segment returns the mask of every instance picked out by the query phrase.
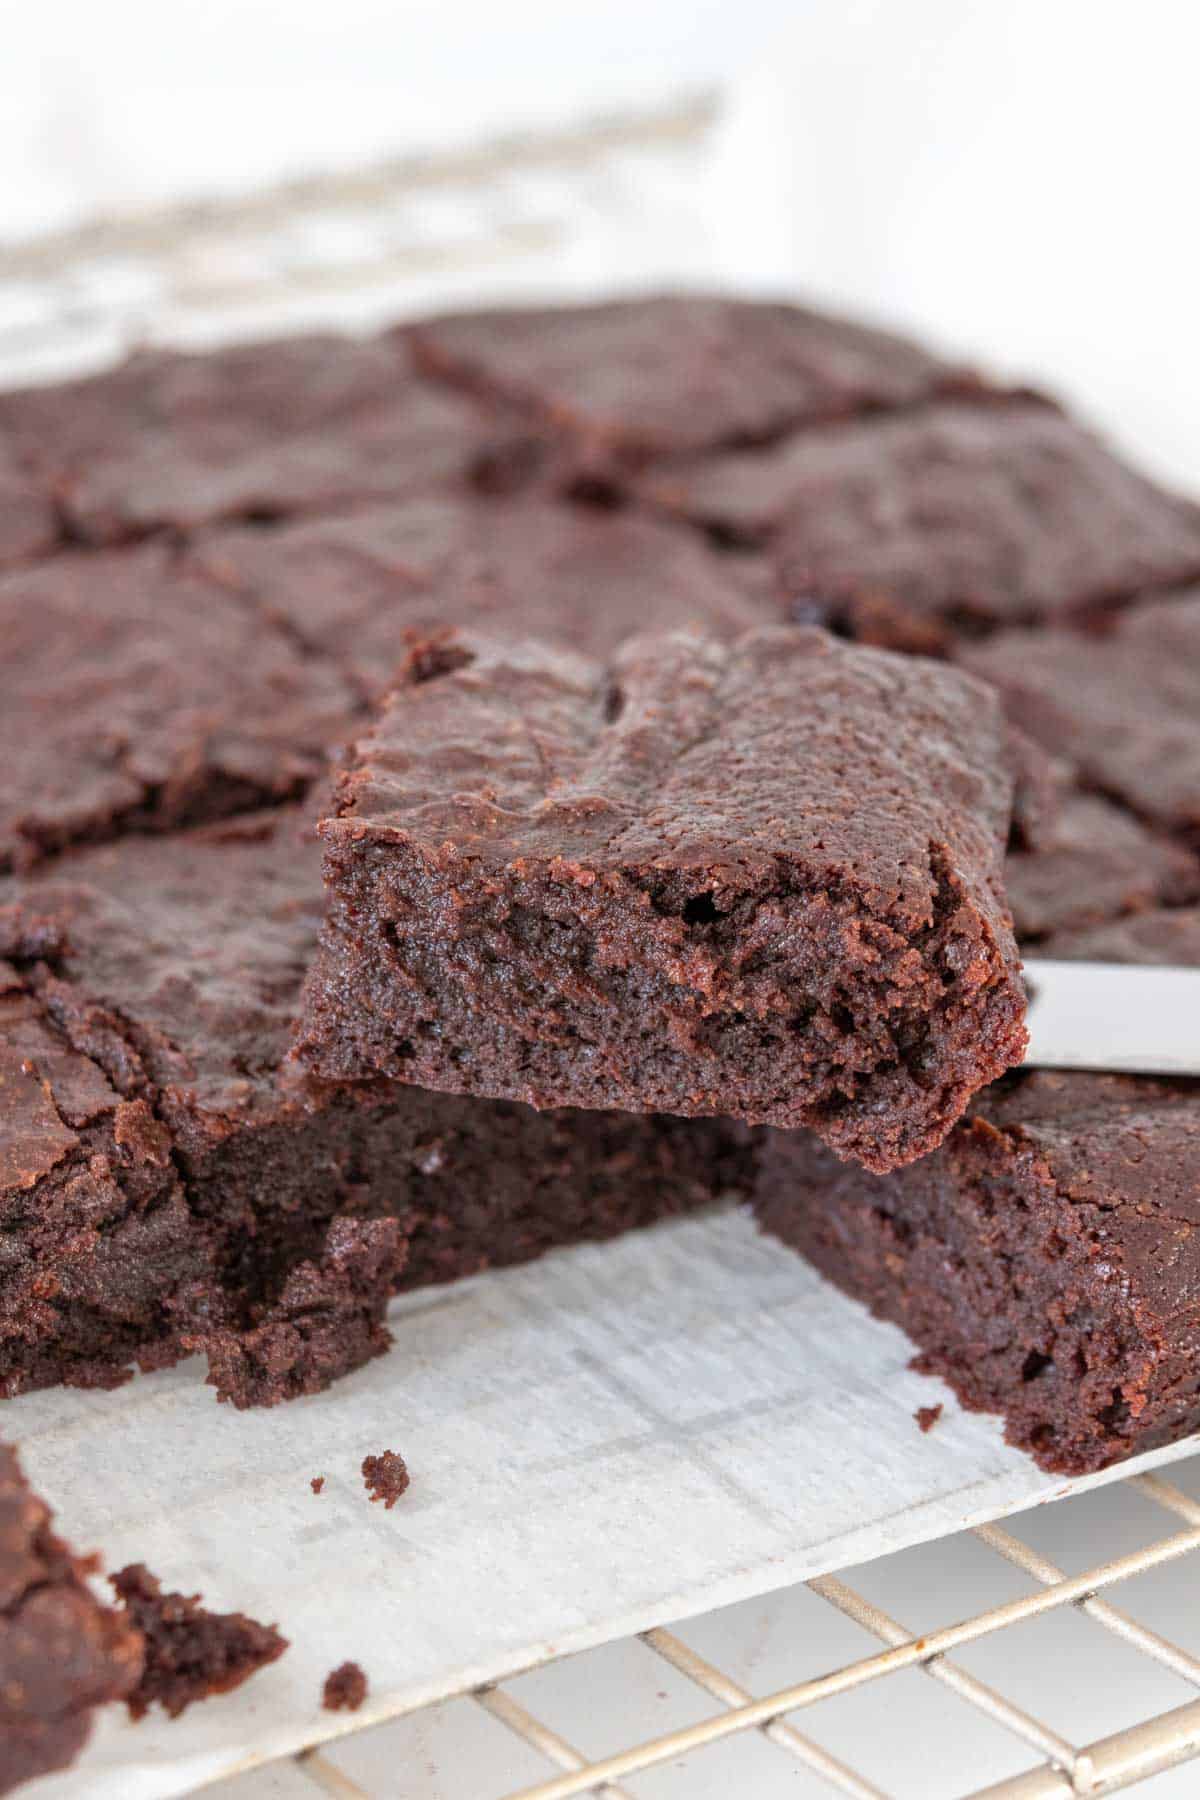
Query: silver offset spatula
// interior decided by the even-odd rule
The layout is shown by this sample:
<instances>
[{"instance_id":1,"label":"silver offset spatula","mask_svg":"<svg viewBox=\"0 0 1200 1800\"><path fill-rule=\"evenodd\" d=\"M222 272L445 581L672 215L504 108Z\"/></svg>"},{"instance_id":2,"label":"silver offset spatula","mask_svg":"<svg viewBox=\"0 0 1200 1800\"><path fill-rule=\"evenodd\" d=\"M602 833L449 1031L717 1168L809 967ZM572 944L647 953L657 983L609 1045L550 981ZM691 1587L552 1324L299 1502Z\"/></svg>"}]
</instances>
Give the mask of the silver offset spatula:
<instances>
[{"instance_id":1,"label":"silver offset spatula","mask_svg":"<svg viewBox=\"0 0 1200 1800\"><path fill-rule=\"evenodd\" d=\"M1026 1066L1200 1077L1200 969L1032 959L1025 964L1024 975L1030 998L1027 1021L1030 1037Z\"/></svg>"}]
</instances>

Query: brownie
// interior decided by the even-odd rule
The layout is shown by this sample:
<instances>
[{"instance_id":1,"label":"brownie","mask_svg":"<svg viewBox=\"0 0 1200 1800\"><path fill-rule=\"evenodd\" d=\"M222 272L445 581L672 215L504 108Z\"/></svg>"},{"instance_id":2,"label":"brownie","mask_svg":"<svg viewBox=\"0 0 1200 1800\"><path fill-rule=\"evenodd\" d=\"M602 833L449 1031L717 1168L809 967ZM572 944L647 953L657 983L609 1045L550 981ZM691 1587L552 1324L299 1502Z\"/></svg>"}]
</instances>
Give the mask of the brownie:
<instances>
[{"instance_id":1,"label":"brownie","mask_svg":"<svg viewBox=\"0 0 1200 1800\"><path fill-rule=\"evenodd\" d=\"M47 871L0 884L0 955L11 963L0 1021L0 1054L11 1103L0 1111L0 1199L7 1221L0 1278L0 1385L9 1392L49 1383L117 1381L136 1361L152 1367L195 1345L208 1353L218 1392L242 1405L316 1389L383 1346L382 1312L392 1286L413 1286L531 1257L557 1244L599 1237L701 1204L748 1182L751 1147L736 1126L589 1112L540 1115L518 1104L470 1102L382 1082L335 1088L303 1077L286 1055L322 908L319 849L303 811L286 808L172 835L132 838L67 854Z\"/></svg>"},{"instance_id":2,"label":"brownie","mask_svg":"<svg viewBox=\"0 0 1200 1800\"><path fill-rule=\"evenodd\" d=\"M357 1711L367 1697L368 1683L365 1673L356 1662L348 1661L341 1664L330 1672L323 1685L322 1706L329 1711L344 1710Z\"/></svg>"},{"instance_id":3,"label":"brownie","mask_svg":"<svg viewBox=\"0 0 1200 1800\"><path fill-rule=\"evenodd\" d=\"M1102 923L1054 932L1038 946L1038 955L1067 960L1088 960L1109 963L1136 963L1183 967L1200 967L1200 906L1158 907Z\"/></svg>"},{"instance_id":4,"label":"brownie","mask_svg":"<svg viewBox=\"0 0 1200 1800\"><path fill-rule=\"evenodd\" d=\"M0 960L0 1218L3 1228L0 1274L0 1390L7 1394L64 1380L80 1386L110 1385L134 1356L171 1337L190 1310L191 1295L211 1285L211 1255L202 1234L196 1233L172 1159L170 1136L143 1095L135 1094L115 1067L111 1079L100 1060L72 1047L18 971Z\"/></svg>"},{"instance_id":5,"label":"brownie","mask_svg":"<svg viewBox=\"0 0 1200 1800\"><path fill-rule=\"evenodd\" d=\"M220 1395L242 1407L272 1404L322 1390L337 1374L357 1368L389 1348L391 1340L383 1322L385 1307L407 1262L407 1240L396 1217L335 1217L320 1235L311 1253L289 1267L286 1259L271 1292L260 1298L249 1323L243 1307L225 1325L212 1320L185 1342L205 1350L210 1381ZM238 1278L244 1287L247 1272L243 1267ZM286 1222L275 1227L281 1235L287 1232Z\"/></svg>"},{"instance_id":6,"label":"brownie","mask_svg":"<svg viewBox=\"0 0 1200 1800\"><path fill-rule=\"evenodd\" d=\"M955 636L1110 608L1148 589L1192 579L1200 572L1200 508L1161 490L1119 461L1091 434L1047 404L1015 398L1007 403L942 402L893 418L875 418L799 433L778 447L661 467L648 481L655 502L706 526L725 541L771 545L783 597L797 621L827 623L861 640L917 650L944 648Z\"/></svg>"},{"instance_id":7,"label":"brownie","mask_svg":"<svg viewBox=\"0 0 1200 1800\"><path fill-rule=\"evenodd\" d=\"M407 1490L410 1484L410 1477L403 1458L395 1451L385 1450L381 1453L366 1455L361 1467L364 1484L373 1503L381 1500L388 1511Z\"/></svg>"},{"instance_id":8,"label":"brownie","mask_svg":"<svg viewBox=\"0 0 1200 1800\"><path fill-rule=\"evenodd\" d=\"M77 540L108 544L166 527L186 529L219 518L271 519L350 502L390 498L441 482L483 477L514 435L514 422L454 391L417 377L403 346L393 341L316 335L194 353L157 350L141 352L113 370L65 383L0 394L0 433Z\"/></svg>"},{"instance_id":9,"label":"brownie","mask_svg":"<svg viewBox=\"0 0 1200 1800\"><path fill-rule=\"evenodd\" d=\"M372 729L349 752L332 815L322 822L330 903L297 1047L307 1067L331 1080L386 1075L442 1090L524 1100L811 1125L842 1153L883 1169L923 1153L939 1141L974 1090L1023 1054L1023 996L997 872L1014 796L1002 718L987 690L941 665L846 645L819 631L769 626L727 644L688 631L632 640L610 660L585 659L541 645L462 636L418 655Z\"/></svg>"},{"instance_id":10,"label":"brownie","mask_svg":"<svg viewBox=\"0 0 1200 1800\"><path fill-rule=\"evenodd\" d=\"M883 1179L837 1162L820 1143L802 1133L770 1133L756 1206L759 1221L877 1315L901 1325L918 1347L917 1367L946 1378L966 1407L1002 1413L1007 1437L1051 1471L1078 1475L1181 1438L1200 1427L1200 1083L1167 1083L1105 1075L1020 1073L980 1094L939 1151Z\"/></svg>"},{"instance_id":11,"label":"brownie","mask_svg":"<svg viewBox=\"0 0 1200 1800\"><path fill-rule=\"evenodd\" d=\"M271 532L235 527L204 536L195 548L202 566L277 622L313 653L330 658L373 699L389 686L402 659L405 631L426 632L448 624L558 640L590 654L604 655L651 620L664 629L694 623L718 635L732 635L778 612L766 596L753 601L745 564L716 554L686 530L629 512L612 512L533 497L498 502L464 494L429 494L341 516L295 522Z\"/></svg>"},{"instance_id":12,"label":"brownie","mask_svg":"<svg viewBox=\"0 0 1200 1800\"><path fill-rule=\"evenodd\" d=\"M157 1702L172 1719L180 1715L193 1702L236 1689L259 1669L278 1659L289 1645L274 1626L265 1626L239 1612L216 1614L201 1606L201 1596L162 1591L160 1582L143 1564L132 1564L110 1578L127 1617L145 1643L145 1657L139 1681L126 1698L131 1716L138 1720Z\"/></svg>"},{"instance_id":13,"label":"brownie","mask_svg":"<svg viewBox=\"0 0 1200 1800\"><path fill-rule=\"evenodd\" d=\"M1200 896L1200 861L1160 831L1149 828L1121 808L1100 797L1076 791L1066 793L1053 817L1040 823L1034 843L1012 850L1005 864L1004 879L1018 940L1028 943L1158 906L1178 904Z\"/></svg>"},{"instance_id":14,"label":"brownie","mask_svg":"<svg viewBox=\"0 0 1200 1800\"><path fill-rule=\"evenodd\" d=\"M30 1489L13 1448L0 1444L0 1793L7 1793L33 1778L69 1766L87 1741L95 1707L127 1696L141 1677L143 1638L121 1615L97 1601L86 1579L95 1569L95 1559L80 1558L51 1530L52 1510Z\"/></svg>"},{"instance_id":15,"label":"brownie","mask_svg":"<svg viewBox=\"0 0 1200 1800\"><path fill-rule=\"evenodd\" d=\"M25 470L14 448L0 435L0 569L49 553L56 545L60 536L57 516L49 496Z\"/></svg>"},{"instance_id":16,"label":"brownie","mask_svg":"<svg viewBox=\"0 0 1200 1800\"><path fill-rule=\"evenodd\" d=\"M333 667L306 655L283 630L260 620L243 601L195 570L184 569L166 547L147 544L127 551L71 555L0 577L0 754L6 774L0 809L0 871L32 862L69 844L216 817L300 794L324 767L326 745L346 729L359 697Z\"/></svg>"},{"instance_id":17,"label":"brownie","mask_svg":"<svg viewBox=\"0 0 1200 1800\"><path fill-rule=\"evenodd\" d=\"M768 441L788 429L820 420L910 404L937 391L971 385L971 379L904 338L792 305L742 301L713 295L655 295L587 306L474 312L425 321L404 331L423 370L490 399L502 399L575 438L581 449L601 459L634 460L658 454Z\"/></svg>"},{"instance_id":18,"label":"brownie","mask_svg":"<svg viewBox=\"0 0 1200 1800\"><path fill-rule=\"evenodd\" d=\"M1200 587L1131 608L1102 631L1083 632L1064 629L1008 633L962 652L965 664L998 687L1010 717L1047 749L1070 760L1083 783L1123 803L1148 820L1180 834L1200 848Z\"/></svg>"}]
</instances>

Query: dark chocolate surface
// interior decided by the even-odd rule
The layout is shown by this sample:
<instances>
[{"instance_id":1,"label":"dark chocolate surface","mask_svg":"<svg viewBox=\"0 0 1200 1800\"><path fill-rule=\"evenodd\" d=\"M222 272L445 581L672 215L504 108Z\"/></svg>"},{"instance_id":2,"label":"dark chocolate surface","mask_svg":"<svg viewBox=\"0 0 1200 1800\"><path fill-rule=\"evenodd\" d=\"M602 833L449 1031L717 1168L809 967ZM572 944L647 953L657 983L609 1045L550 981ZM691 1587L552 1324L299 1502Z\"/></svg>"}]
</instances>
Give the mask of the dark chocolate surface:
<instances>
[{"instance_id":1,"label":"dark chocolate surface","mask_svg":"<svg viewBox=\"0 0 1200 1800\"><path fill-rule=\"evenodd\" d=\"M1200 509L1143 479L1073 421L1045 404L1015 400L1007 403L942 403L892 418L872 419L797 434L780 446L655 470L648 491L659 503L736 541L770 544L784 601L798 621L829 622L859 639L919 650L947 644L956 634L1110 608L1146 589L1194 578L1200 570Z\"/></svg>"}]
</instances>

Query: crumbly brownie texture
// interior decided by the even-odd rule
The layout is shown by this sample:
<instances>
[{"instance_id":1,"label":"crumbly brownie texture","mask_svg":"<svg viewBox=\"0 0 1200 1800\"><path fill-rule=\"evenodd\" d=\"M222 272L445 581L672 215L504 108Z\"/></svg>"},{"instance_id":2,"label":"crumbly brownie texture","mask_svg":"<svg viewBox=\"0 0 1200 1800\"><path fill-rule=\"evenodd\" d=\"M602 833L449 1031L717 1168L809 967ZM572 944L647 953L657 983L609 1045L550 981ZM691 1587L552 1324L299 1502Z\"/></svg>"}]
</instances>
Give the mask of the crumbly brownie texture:
<instances>
[{"instance_id":1,"label":"crumbly brownie texture","mask_svg":"<svg viewBox=\"0 0 1200 1800\"><path fill-rule=\"evenodd\" d=\"M385 1509L389 1510L410 1486L410 1477L403 1458L392 1450L386 1450L378 1454L369 1455L364 1458L361 1469L365 1486L372 1502L383 1500Z\"/></svg>"},{"instance_id":2,"label":"crumbly brownie texture","mask_svg":"<svg viewBox=\"0 0 1200 1800\"><path fill-rule=\"evenodd\" d=\"M944 1409L942 1403L934 1405L928 1405L918 1408L914 1414L914 1418L919 1428L923 1434L928 1434L940 1420Z\"/></svg>"},{"instance_id":3,"label":"crumbly brownie texture","mask_svg":"<svg viewBox=\"0 0 1200 1800\"><path fill-rule=\"evenodd\" d=\"M441 1089L556 1104L642 1108L810 1125L843 1153L885 1169L938 1143L975 1089L1021 1057L1023 998L997 872L1014 793L999 713L983 686L963 684L949 668L840 644L825 633L776 627L749 633L730 647L688 632L632 641L611 663L464 636L420 656L341 776L335 816L323 821L330 910L308 990L301 1056L329 1079L383 1074Z\"/></svg>"},{"instance_id":4,"label":"crumbly brownie texture","mask_svg":"<svg viewBox=\"0 0 1200 1800\"><path fill-rule=\"evenodd\" d=\"M14 449L0 435L0 569L48 553L57 543L59 535L57 516L49 498L23 468Z\"/></svg>"},{"instance_id":5,"label":"crumbly brownie texture","mask_svg":"<svg viewBox=\"0 0 1200 1800\"><path fill-rule=\"evenodd\" d=\"M0 961L0 1213L4 1250L0 1286L0 1391L10 1393L66 1379L79 1386L111 1385L135 1355L172 1336L190 1312L190 1296L211 1284L210 1251L202 1235L195 1232L172 1159L170 1136L143 1096L122 1090L121 1068L73 1048L18 970Z\"/></svg>"},{"instance_id":6,"label":"crumbly brownie texture","mask_svg":"<svg viewBox=\"0 0 1200 1800\"><path fill-rule=\"evenodd\" d=\"M886 333L796 307L697 295L650 297L586 307L472 313L427 321L405 330L420 367L479 396L514 403L538 420L571 435L584 455L622 460L766 441L797 425L905 405L942 390L973 385L971 379L910 342Z\"/></svg>"},{"instance_id":7,"label":"crumbly brownie texture","mask_svg":"<svg viewBox=\"0 0 1200 1800\"><path fill-rule=\"evenodd\" d=\"M1116 459L1100 442L1047 404L1015 400L1005 404L939 403L906 415L799 433L781 447L660 468L649 481L654 500L734 542L769 544L786 604L797 621L825 623L861 640L917 650L944 648L956 635L1111 608L1144 590L1193 579L1200 570L1200 508L1159 489Z\"/></svg>"},{"instance_id":8,"label":"crumbly brownie texture","mask_svg":"<svg viewBox=\"0 0 1200 1800\"><path fill-rule=\"evenodd\" d=\"M463 395L417 378L401 345L387 339L357 340L326 335L241 346L203 354L155 351L139 354L115 370L81 380L0 395L0 432L59 512L70 534L86 543L110 543L165 527L185 529L223 518L269 519L365 500L390 498L443 482L487 476L515 435L513 421Z\"/></svg>"},{"instance_id":9,"label":"crumbly brownie texture","mask_svg":"<svg viewBox=\"0 0 1200 1800\"><path fill-rule=\"evenodd\" d=\"M32 1778L71 1764L89 1736L93 1708L125 1697L139 1680L144 1655L141 1635L121 1615L97 1601L85 1579L95 1568L94 1559L79 1559L51 1529L52 1511L27 1485L14 1450L0 1444L0 1793L6 1794Z\"/></svg>"},{"instance_id":10,"label":"crumbly brownie texture","mask_svg":"<svg viewBox=\"0 0 1200 1800\"><path fill-rule=\"evenodd\" d=\"M208 1354L209 1380L221 1397L233 1399L239 1406L268 1405L322 1390L334 1375L357 1368L388 1349L391 1341L382 1317L407 1260L407 1241L396 1218L335 1217L327 1227L316 1252L288 1269L277 1281L277 1296L261 1298L250 1325L242 1314L225 1326L214 1322L195 1335L194 1342Z\"/></svg>"},{"instance_id":11,"label":"crumbly brownie texture","mask_svg":"<svg viewBox=\"0 0 1200 1800\"><path fill-rule=\"evenodd\" d=\"M204 568L285 628L312 653L332 659L373 700L391 685L403 656L405 632L426 633L449 625L546 638L595 655L606 655L652 619L660 629L693 624L725 637L778 614L765 592L752 600L746 565L712 551L689 530L628 511L613 512L530 497L499 502L465 494L433 494L340 517L303 521L269 532L244 528L219 531L199 540L195 551Z\"/></svg>"},{"instance_id":12,"label":"crumbly brownie texture","mask_svg":"<svg viewBox=\"0 0 1200 1800\"><path fill-rule=\"evenodd\" d=\"M1038 1073L1012 1076L981 1095L941 1148L926 1160L881 1179L841 1164L804 1133L772 1133L766 1151L756 1214L766 1228L801 1252L841 1288L905 1329L919 1348L918 1367L945 1377L967 1407L1003 1413L1007 1437L1052 1472L1083 1473L1180 1438L1200 1426L1200 1085L1103 1076Z\"/></svg>"},{"instance_id":13,"label":"crumbly brownie texture","mask_svg":"<svg viewBox=\"0 0 1200 1800\"><path fill-rule=\"evenodd\" d=\"M1163 833L1145 826L1124 810L1097 796L1069 791L1052 817L1038 825L1033 843L1011 851L1004 868L1005 887L1019 941L1031 943L1147 908L1176 905L1200 895L1200 861Z\"/></svg>"},{"instance_id":14,"label":"crumbly brownie texture","mask_svg":"<svg viewBox=\"0 0 1200 1800\"><path fill-rule=\"evenodd\" d=\"M314 1495L318 1495L322 1492L325 1482L325 1476L317 1476L310 1479L310 1486Z\"/></svg>"},{"instance_id":15,"label":"crumbly brownie texture","mask_svg":"<svg viewBox=\"0 0 1200 1800\"><path fill-rule=\"evenodd\" d=\"M1040 955L1061 959L1187 967L1200 967L1200 906L1169 908L1156 908L1101 924L1052 934L1037 948Z\"/></svg>"},{"instance_id":16,"label":"crumbly brownie texture","mask_svg":"<svg viewBox=\"0 0 1200 1800\"><path fill-rule=\"evenodd\" d=\"M1084 784L1127 805L1144 818L1177 833L1200 849L1200 587L1130 609L1101 631L1050 630L1010 633L962 652L965 664L997 686L1012 719L1053 753L1071 760Z\"/></svg>"},{"instance_id":17,"label":"crumbly brownie texture","mask_svg":"<svg viewBox=\"0 0 1200 1800\"><path fill-rule=\"evenodd\" d=\"M139 1681L126 1698L131 1717L139 1720L156 1702L173 1719L195 1701L236 1689L260 1668L278 1659L289 1645L275 1627L263 1625L241 1613L217 1614L202 1607L200 1594L163 1593L160 1582L141 1564L132 1564L110 1578L127 1617L145 1642L145 1660Z\"/></svg>"},{"instance_id":18,"label":"crumbly brownie texture","mask_svg":"<svg viewBox=\"0 0 1200 1800\"><path fill-rule=\"evenodd\" d=\"M382 1312L390 1291L526 1259L560 1243L605 1236L709 1201L748 1182L751 1145L737 1127L591 1112L539 1114L516 1104L480 1104L380 1082L336 1089L303 1078L285 1058L322 908L319 849L304 814L285 808L171 836L134 838L64 856L48 873L0 884L0 956L11 960L0 990L0 1065L8 1101L0 1111L0 1201L6 1222L4 1268L0 1273L0 1384L7 1393L57 1382L115 1382L134 1365L164 1363L191 1345L206 1350L217 1391L241 1405L314 1390L383 1346Z\"/></svg>"},{"instance_id":19,"label":"crumbly brownie texture","mask_svg":"<svg viewBox=\"0 0 1200 1800\"><path fill-rule=\"evenodd\" d=\"M330 1672L324 1683L322 1693L322 1706L329 1711L345 1710L357 1711L366 1699L368 1691L368 1680L363 1670L356 1662L346 1661Z\"/></svg>"},{"instance_id":20,"label":"crumbly brownie texture","mask_svg":"<svg viewBox=\"0 0 1200 1800\"><path fill-rule=\"evenodd\" d=\"M0 870L29 864L74 842L109 838L129 831L166 829L296 796L323 770L328 743L348 730L359 696L332 666L306 656L281 629L259 620L243 602L197 572L183 569L165 546L145 545L126 552L68 556L0 578L0 757L6 774L0 805Z\"/></svg>"}]
</instances>

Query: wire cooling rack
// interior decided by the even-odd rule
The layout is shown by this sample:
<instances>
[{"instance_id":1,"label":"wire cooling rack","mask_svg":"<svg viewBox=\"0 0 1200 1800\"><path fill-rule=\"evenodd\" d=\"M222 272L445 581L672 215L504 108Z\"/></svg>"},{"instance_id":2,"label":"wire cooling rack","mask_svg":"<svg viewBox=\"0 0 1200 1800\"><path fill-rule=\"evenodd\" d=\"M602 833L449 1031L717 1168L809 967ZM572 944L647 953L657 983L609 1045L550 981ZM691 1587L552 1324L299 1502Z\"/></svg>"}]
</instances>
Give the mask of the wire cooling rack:
<instances>
[{"instance_id":1,"label":"wire cooling rack","mask_svg":"<svg viewBox=\"0 0 1200 1800\"><path fill-rule=\"evenodd\" d=\"M819 1672L757 1694L746 1685L747 1620L721 1613L607 1648L638 1659L623 1678L638 1688L618 1710L625 1724L665 1701L699 1715L593 1755L577 1746L573 1732L613 1740L611 1672L587 1670L593 1651L451 1701L431 1736L419 1713L303 1753L286 1767L261 1770L211 1791L234 1800L323 1793L344 1799L569 1800L573 1796L750 1796L844 1794L859 1800L928 1800L931 1795L994 1800L1054 1800L1109 1794L1150 1781L1156 1794L1200 1792L1200 1771L1154 1782L1200 1756L1200 1557L1200 1472L1197 1458L1173 1481L1152 1473L1021 1516L1015 1527L994 1524L842 1574L822 1576L752 1606L759 1663L763 1662L762 1616L786 1604L775 1663L801 1658ZM925 1615L944 1617L973 1593L1001 1593L1015 1582L1016 1593L945 1624L896 1619L886 1604L903 1590ZM1070 1572L1082 1549L1132 1533L1137 1546ZM936 1710L924 1707L905 1679L919 1673L936 1686ZM830 1663L831 1654L847 1646L846 1621L867 1650ZM1106 1716L1118 1728L1085 1735L1070 1727ZM502 1730L494 1740L475 1742L479 1714ZM1053 1640L1032 1646L1027 1633L1034 1627L1057 1627Z\"/></svg>"},{"instance_id":2,"label":"wire cooling rack","mask_svg":"<svg viewBox=\"0 0 1200 1800\"><path fill-rule=\"evenodd\" d=\"M493 140L476 149L401 158L364 169L312 176L244 197L99 218L86 226L0 246L0 388L99 367L145 343L203 344L325 325L354 329L420 310L611 288L720 279L700 197L701 172L718 108L712 95L681 94L646 112L581 121L576 127Z\"/></svg>"}]
</instances>

